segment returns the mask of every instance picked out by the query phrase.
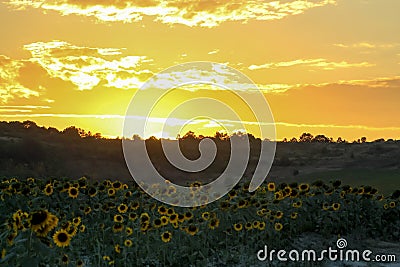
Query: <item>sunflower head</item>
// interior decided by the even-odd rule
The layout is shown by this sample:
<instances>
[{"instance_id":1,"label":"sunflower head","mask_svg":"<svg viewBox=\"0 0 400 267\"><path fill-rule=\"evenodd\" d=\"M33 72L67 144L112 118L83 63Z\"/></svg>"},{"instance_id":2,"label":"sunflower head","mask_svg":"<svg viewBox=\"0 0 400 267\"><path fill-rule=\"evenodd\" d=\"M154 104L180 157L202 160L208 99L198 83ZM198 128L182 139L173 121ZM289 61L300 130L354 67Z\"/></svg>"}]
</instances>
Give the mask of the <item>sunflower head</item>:
<instances>
[{"instance_id":1,"label":"sunflower head","mask_svg":"<svg viewBox=\"0 0 400 267\"><path fill-rule=\"evenodd\" d=\"M162 241L166 243L171 241L172 237L172 236L171 232L167 231L163 233L162 232L161 237Z\"/></svg>"},{"instance_id":2,"label":"sunflower head","mask_svg":"<svg viewBox=\"0 0 400 267\"><path fill-rule=\"evenodd\" d=\"M53 236L53 240L55 244L59 247L64 247L69 246L71 239L71 237L66 230L62 229L61 229L57 231L56 231L54 235Z\"/></svg>"}]
</instances>

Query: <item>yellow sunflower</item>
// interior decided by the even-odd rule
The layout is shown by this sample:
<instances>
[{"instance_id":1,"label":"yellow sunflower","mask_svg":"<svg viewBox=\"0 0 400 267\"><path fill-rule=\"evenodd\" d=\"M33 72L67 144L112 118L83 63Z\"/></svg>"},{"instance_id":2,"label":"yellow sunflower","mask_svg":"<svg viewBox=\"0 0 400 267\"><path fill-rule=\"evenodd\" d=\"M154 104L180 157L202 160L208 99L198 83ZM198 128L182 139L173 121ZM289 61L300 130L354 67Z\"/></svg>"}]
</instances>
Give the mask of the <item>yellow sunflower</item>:
<instances>
[{"instance_id":1,"label":"yellow sunflower","mask_svg":"<svg viewBox=\"0 0 400 267\"><path fill-rule=\"evenodd\" d=\"M243 229L243 225L240 223L235 223L233 226L234 230L237 231L241 231Z\"/></svg>"},{"instance_id":2,"label":"yellow sunflower","mask_svg":"<svg viewBox=\"0 0 400 267\"><path fill-rule=\"evenodd\" d=\"M340 209L340 203L333 203L332 206L333 210L336 211Z\"/></svg>"},{"instance_id":3,"label":"yellow sunflower","mask_svg":"<svg viewBox=\"0 0 400 267\"><path fill-rule=\"evenodd\" d=\"M124 245L127 247L131 247L133 244L134 243L130 240L128 239L124 241Z\"/></svg>"},{"instance_id":4,"label":"yellow sunflower","mask_svg":"<svg viewBox=\"0 0 400 267\"><path fill-rule=\"evenodd\" d=\"M78 197L79 193L79 192L78 188L71 186L73 187L69 187L68 192L69 197L70 197L74 199L76 199Z\"/></svg>"},{"instance_id":5,"label":"yellow sunflower","mask_svg":"<svg viewBox=\"0 0 400 267\"><path fill-rule=\"evenodd\" d=\"M268 191L273 192L274 192L276 187L274 182L269 182L267 186L268 190Z\"/></svg>"},{"instance_id":6,"label":"yellow sunflower","mask_svg":"<svg viewBox=\"0 0 400 267\"><path fill-rule=\"evenodd\" d=\"M162 232L161 237L162 241L166 243L171 241L172 237L172 236L171 232L167 231L163 233Z\"/></svg>"},{"instance_id":7,"label":"yellow sunflower","mask_svg":"<svg viewBox=\"0 0 400 267\"><path fill-rule=\"evenodd\" d=\"M274 229L277 231L281 231L283 229L283 225L280 223L275 223Z\"/></svg>"},{"instance_id":8,"label":"yellow sunflower","mask_svg":"<svg viewBox=\"0 0 400 267\"><path fill-rule=\"evenodd\" d=\"M68 234L66 230L62 229L56 231L54 235L53 236L53 240L55 244L59 247L64 247L69 246L71 240L71 236Z\"/></svg>"},{"instance_id":9,"label":"yellow sunflower","mask_svg":"<svg viewBox=\"0 0 400 267\"><path fill-rule=\"evenodd\" d=\"M43 192L44 190L45 195L49 196L52 195L53 191L53 186L51 184L47 184L44 189Z\"/></svg>"},{"instance_id":10,"label":"yellow sunflower","mask_svg":"<svg viewBox=\"0 0 400 267\"><path fill-rule=\"evenodd\" d=\"M119 213L123 213L127 212L128 208L129 207L125 204L123 203L118 206L118 211Z\"/></svg>"}]
</instances>

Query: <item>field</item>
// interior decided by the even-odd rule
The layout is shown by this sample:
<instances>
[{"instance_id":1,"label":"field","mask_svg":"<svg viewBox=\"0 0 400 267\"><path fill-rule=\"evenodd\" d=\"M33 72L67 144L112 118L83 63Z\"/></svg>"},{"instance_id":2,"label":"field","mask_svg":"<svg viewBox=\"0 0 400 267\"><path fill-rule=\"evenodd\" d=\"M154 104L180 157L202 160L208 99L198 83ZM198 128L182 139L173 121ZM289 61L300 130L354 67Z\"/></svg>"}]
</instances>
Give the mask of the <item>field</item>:
<instances>
[{"instance_id":1,"label":"field","mask_svg":"<svg viewBox=\"0 0 400 267\"><path fill-rule=\"evenodd\" d=\"M339 180L328 182L319 180L308 183L281 183L267 182L254 193L249 193L247 183L238 185L226 196L211 204L192 208L186 208L167 206L151 198L132 182L126 183L115 180L93 181L83 177L77 180L65 179L3 179L0 184L0 234L1 266L182 266L276 266L279 262L259 262L256 253L266 245L274 249L308 248L319 243L312 239L316 236L320 243L315 249L335 245L337 238L346 237L352 249L359 247L360 240L384 241L394 245L400 238L400 191L393 188L392 192L383 194L374 187L365 185L357 187L345 185ZM195 192L199 183L193 183L190 188ZM166 194L176 194L172 185ZM312 263L316 265L324 265L326 261Z\"/></svg>"}]
</instances>

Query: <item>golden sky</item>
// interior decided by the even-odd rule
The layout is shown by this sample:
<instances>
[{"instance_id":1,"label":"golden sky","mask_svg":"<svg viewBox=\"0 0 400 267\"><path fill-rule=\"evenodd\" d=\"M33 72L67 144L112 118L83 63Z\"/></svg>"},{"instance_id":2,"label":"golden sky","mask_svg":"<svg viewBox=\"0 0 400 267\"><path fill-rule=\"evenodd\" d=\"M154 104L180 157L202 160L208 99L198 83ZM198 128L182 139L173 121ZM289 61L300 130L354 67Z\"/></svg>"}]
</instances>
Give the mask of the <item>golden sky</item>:
<instances>
[{"instance_id":1,"label":"golden sky","mask_svg":"<svg viewBox=\"0 0 400 267\"><path fill-rule=\"evenodd\" d=\"M365 136L370 140L381 138L400 138L400 37L400 0L343 0L221 1L97 0L80 1L72 0L29 1L21 0L10 0L0 2L0 121L31 120L40 125L62 129L72 125L108 136L121 136L125 112L133 96L149 78L166 68L189 61L209 61L221 63L241 71L257 84L269 104L276 123L277 139L288 138L307 132L352 140ZM244 129L229 117L224 117L223 108L193 103L189 112L174 113L173 122L166 120L171 106L178 105L184 100L207 96L229 104L232 108L243 115L248 126L245 130L257 132L252 126L253 121L233 98L232 92L223 88L183 88L162 101L151 120L155 128L150 134L159 136L163 124L167 123L176 131L192 130L197 133L210 134L221 129L219 124L204 118L188 123L189 119L201 114L205 108L216 111L215 120L227 123L234 128ZM147 91L149 97L164 88ZM242 90L251 97L254 92ZM146 114L137 114L139 121Z\"/></svg>"}]
</instances>

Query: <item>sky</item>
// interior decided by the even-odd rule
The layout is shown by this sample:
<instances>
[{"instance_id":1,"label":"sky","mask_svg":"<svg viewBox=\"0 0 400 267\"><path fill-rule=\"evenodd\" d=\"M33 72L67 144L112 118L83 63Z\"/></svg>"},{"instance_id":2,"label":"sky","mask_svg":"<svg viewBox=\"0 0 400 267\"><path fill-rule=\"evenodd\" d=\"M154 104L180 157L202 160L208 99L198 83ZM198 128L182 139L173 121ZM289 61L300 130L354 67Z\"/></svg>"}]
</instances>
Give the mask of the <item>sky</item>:
<instances>
[{"instance_id":1,"label":"sky","mask_svg":"<svg viewBox=\"0 0 400 267\"><path fill-rule=\"evenodd\" d=\"M143 89L143 85L162 71L175 65L196 61L208 61L218 63L241 72L255 83L259 91L250 90L245 86L239 90L241 95L253 99L263 97L268 103L276 128L275 139L298 137L304 132L354 140L364 136L369 140L381 138L400 139L400 33L400 0L342 0L222 1L96 0L81 1L71 0L11 0L0 2L0 121L35 121L39 126L55 127L61 130L72 125L105 136L123 136L124 119L131 100L140 92L150 102L170 89L166 87ZM196 87L182 86L160 100L150 117L144 111L134 115L138 121L148 120L150 126L145 135L173 137L191 130L198 134L211 135L220 130L240 130L264 137L256 126L268 122L253 116L251 103L238 100L235 89L218 86L204 85ZM197 100L203 98L214 100L210 105ZM227 107L241 118L228 114ZM208 76L217 75L207 71Z\"/></svg>"}]
</instances>

